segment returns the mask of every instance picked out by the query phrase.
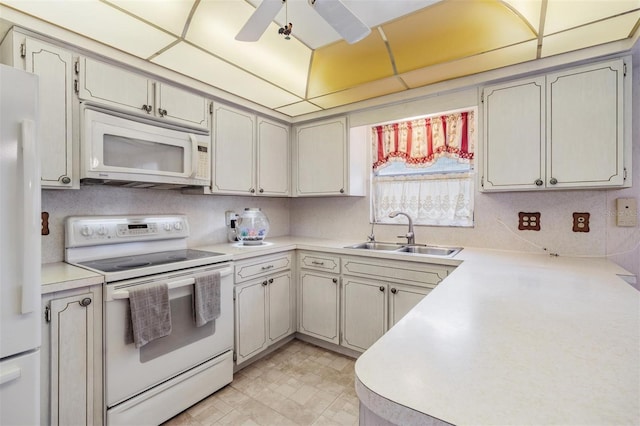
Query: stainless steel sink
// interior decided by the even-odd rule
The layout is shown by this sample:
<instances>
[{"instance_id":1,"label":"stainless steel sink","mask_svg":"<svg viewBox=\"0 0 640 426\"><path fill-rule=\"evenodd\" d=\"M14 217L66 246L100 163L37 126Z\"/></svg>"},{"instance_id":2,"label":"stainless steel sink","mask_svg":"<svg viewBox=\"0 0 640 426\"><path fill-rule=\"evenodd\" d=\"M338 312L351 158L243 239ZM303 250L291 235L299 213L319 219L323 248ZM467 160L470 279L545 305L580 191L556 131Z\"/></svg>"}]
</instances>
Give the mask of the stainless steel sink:
<instances>
[{"instance_id":1,"label":"stainless steel sink","mask_svg":"<svg viewBox=\"0 0 640 426\"><path fill-rule=\"evenodd\" d=\"M435 256L448 257L454 256L463 249L460 247L449 247L427 246L412 245L410 246L405 246L400 249L399 252L403 252L415 254L419 254Z\"/></svg>"},{"instance_id":2,"label":"stainless steel sink","mask_svg":"<svg viewBox=\"0 0 640 426\"><path fill-rule=\"evenodd\" d=\"M400 244L393 243L375 242L365 242L361 243L345 247L345 248L356 249L374 250L383 251L397 251L405 247Z\"/></svg>"},{"instance_id":3,"label":"stainless steel sink","mask_svg":"<svg viewBox=\"0 0 640 426\"><path fill-rule=\"evenodd\" d=\"M375 242L366 242L344 247L351 249L376 250L379 251L387 251L406 254L417 254L442 257L453 257L462 250L462 247L448 247L419 245L410 245L393 243Z\"/></svg>"}]
</instances>

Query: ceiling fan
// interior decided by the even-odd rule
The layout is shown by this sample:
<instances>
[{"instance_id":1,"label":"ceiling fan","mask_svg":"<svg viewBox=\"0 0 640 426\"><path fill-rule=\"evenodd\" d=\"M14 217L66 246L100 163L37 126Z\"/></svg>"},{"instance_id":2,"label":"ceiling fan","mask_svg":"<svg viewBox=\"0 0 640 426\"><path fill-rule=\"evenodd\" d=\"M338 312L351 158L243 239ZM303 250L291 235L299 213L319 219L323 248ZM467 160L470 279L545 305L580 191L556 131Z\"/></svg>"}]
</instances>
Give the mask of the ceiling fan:
<instances>
[{"instance_id":1,"label":"ceiling fan","mask_svg":"<svg viewBox=\"0 0 640 426\"><path fill-rule=\"evenodd\" d=\"M353 44L363 39L371 32L370 28L366 25L343 4L341 0L308 0L309 5L349 44ZM236 36L235 40L251 42L257 41L262 35L286 2L286 0L263 0Z\"/></svg>"}]
</instances>

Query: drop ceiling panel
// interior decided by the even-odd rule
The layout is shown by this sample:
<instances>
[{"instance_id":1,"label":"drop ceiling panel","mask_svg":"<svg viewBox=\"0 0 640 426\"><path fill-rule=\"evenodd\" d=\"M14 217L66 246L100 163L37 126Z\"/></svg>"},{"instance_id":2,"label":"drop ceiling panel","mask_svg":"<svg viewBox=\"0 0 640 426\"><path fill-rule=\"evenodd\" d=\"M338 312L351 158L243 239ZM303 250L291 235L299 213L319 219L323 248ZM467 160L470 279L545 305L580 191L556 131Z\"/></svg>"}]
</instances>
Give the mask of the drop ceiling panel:
<instances>
[{"instance_id":1,"label":"drop ceiling panel","mask_svg":"<svg viewBox=\"0 0 640 426\"><path fill-rule=\"evenodd\" d=\"M582 1L578 2L563 0L548 0L544 34L549 35L564 30L614 16L640 8L640 0L630 0Z\"/></svg>"},{"instance_id":2,"label":"drop ceiling panel","mask_svg":"<svg viewBox=\"0 0 640 426\"><path fill-rule=\"evenodd\" d=\"M503 0L508 5L517 13L525 19L537 34L539 32L540 24L540 17L542 6L542 0Z\"/></svg>"},{"instance_id":3,"label":"drop ceiling panel","mask_svg":"<svg viewBox=\"0 0 640 426\"><path fill-rule=\"evenodd\" d=\"M461 77L516 64L536 59L537 49L537 41L535 40L512 46L511 46L482 54L446 63L436 65L402 74L400 76L410 88L414 88L444 81L454 78Z\"/></svg>"},{"instance_id":4,"label":"drop ceiling panel","mask_svg":"<svg viewBox=\"0 0 640 426\"><path fill-rule=\"evenodd\" d=\"M197 48L192 46L185 42L180 42L156 57L151 61L158 64L244 98L273 109L298 102L302 99L248 73Z\"/></svg>"},{"instance_id":5,"label":"drop ceiling panel","mask_svg":"<svg viewBox=\"0 0 640 426\"><path fill-rule=\"evenodd\" d=\"M175 41L176 38L106 4L97 0L72 1L58 0L39 1L35 0L3 0L4 4L49 22L139 57L146 58Z\"/></svg>"},{"instance_id":6,"label":"drop ceiling panel","mask_svg":"<svg viewBox=\"0 0 640 426\"><path fill-rule=\"evenodd\" d=\"M290 116L294 116L306 114L322 110L318 106L306 101L302 101L304 102L299 102L295 104L289 105L276 109L277 111Z\"/></svg>"},{"instance_id":7,"label":"drop ceiling panel","mask_svg":"<svg viewBox=\"0 0 640 426\"><path fill-rule=\"evenodd\" d=\"M396 76L378 80L345 90L327 95L310 99L310 101L325 109L356 102L406 90L406 88L400 79Z\"/></svg>"},{"instance_id":8,"label":"drop ceiling panel","mask_svg":"<svg viewBox=\"0 0 640 426\"><path fill-rule=\"evenodd\" d=\"M177 36L181 36L195 0L154 0L152 6L149 1L131 0L104 0L105 3L109 3L145 20L172 33Z\"/></svg>"},{"instance_id":9,"label":"drop ceiling panel","mask_svg":"<svg viewBox=\"0 0 640 426\"><path fill-rule=\"evenodd\" d=\"M378 31L373 31L370 35L358 43L351 45L341 41L319 49L314 52L309 75L309 82L307 96L313 98L345 89L375 80L388 77L394 74L393 67L386 46Z\"/></svg>"},{"instance_id":10,"label":"drop ceiling panel","mask_svg":"<svg viewBox=\"0 0 640 426\"><path fill-rule=\"evenodd\" d=\"M311 50L294 38L286 41L283 36L278 34L278 26L272 23L257 42L240 42L234 38L255 9L244 1L232 0L202 1L193 17L186 36L187 40L239 67L301 97L305 95L309 65L311 57Z\"/></svg>"},{"instance_id":11,"label":"drop ceiling panel","mask_svg":"<svg viewBox=\"0 0 640 426\"><path fill-rule=\"evenodd\" d=\"M640 17L640 11L639 11L580 27L567 31L544 37L541 55L545 57L593 46L630 37L632 32Z\"/></svg>"},{"instance_id":12,"label":"drop ceiling panel","mask_svg":"<svg viewBox=\"0 0 640 426\"><path fill-rule=\"evenodd\" d=\"M533 39L536 35L523 20L505 5L496 0L474 1L456 1L446 0L402 19L382 26L388 40L399 74L439 63L447 62Z\"/></svg>"}]
</instances>

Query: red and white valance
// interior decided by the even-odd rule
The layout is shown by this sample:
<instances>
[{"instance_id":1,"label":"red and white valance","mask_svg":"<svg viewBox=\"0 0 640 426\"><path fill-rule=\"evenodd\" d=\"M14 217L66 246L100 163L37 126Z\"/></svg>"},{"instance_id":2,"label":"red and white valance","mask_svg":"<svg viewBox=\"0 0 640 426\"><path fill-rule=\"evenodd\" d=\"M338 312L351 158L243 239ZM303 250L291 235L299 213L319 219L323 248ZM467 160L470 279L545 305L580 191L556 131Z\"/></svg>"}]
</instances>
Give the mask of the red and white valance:
<instances>
[{"instance_id":1,"label":"red and white valance","mask_svg":"<svg viewBox=\"0 0 640 426\"><path fill-rule=\"evenodd\" d=\"M373 169L377 170L387 165L389 161L404 161L408 166L421 167L427 167L431 165L441 156L457 158L461 161L472 161L474 156L475 137L474 110L455 113L377 126L372 127L373 155Z\"/></svg>"}]
</instances>

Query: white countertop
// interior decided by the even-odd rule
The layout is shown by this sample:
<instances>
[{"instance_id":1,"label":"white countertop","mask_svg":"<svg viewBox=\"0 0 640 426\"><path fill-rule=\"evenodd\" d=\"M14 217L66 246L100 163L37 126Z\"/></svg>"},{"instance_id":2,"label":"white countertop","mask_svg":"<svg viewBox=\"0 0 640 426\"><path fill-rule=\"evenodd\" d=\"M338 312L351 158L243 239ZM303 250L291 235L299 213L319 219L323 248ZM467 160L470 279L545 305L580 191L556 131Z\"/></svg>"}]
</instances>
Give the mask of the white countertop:
<instances>
[{"instance_id":1,"label":"white countertop","mask_svg":"<svg viewBox=\"0 0 640 426\"><path fill-rule=\"evenodd\" d=\"M41 265L41 280L42 284L41 293L46 294L54 292L68 290L102 284L104 280L103 276L97 273L62 262L55 262Z\"/></svg>"}]
</instances>

